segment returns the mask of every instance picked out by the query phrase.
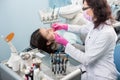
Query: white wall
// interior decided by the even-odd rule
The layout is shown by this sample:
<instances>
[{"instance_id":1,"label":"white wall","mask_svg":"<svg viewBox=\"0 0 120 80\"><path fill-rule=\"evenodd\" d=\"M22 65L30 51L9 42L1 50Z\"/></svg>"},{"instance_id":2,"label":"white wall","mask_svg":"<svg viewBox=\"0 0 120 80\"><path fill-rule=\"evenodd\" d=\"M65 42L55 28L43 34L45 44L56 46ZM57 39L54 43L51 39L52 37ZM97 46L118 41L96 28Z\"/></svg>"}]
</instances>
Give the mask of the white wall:
<instances>
[{"instance_id":1,"label":"white wall","mask_svg":"<svg viewBox=\"0 0 120 80\"><path fill-rule=\"evenodd\" d=\"M48 7L48 1L46 0L0 0L0 35L4 35L4 36L10 33L10 32L14 32L15 34L15 36L13 40L12 41L15 46L19 52L23 50L25 48L29 46L29 44L30 36L33 31L41 26L49 26L47 25L43 25L40 21L39 13L37 12L41 9L44 9ZM3 60L7 59L10 55L10 50L6 42L0 38L0 61Z\"/></svg>"}]
</instances>

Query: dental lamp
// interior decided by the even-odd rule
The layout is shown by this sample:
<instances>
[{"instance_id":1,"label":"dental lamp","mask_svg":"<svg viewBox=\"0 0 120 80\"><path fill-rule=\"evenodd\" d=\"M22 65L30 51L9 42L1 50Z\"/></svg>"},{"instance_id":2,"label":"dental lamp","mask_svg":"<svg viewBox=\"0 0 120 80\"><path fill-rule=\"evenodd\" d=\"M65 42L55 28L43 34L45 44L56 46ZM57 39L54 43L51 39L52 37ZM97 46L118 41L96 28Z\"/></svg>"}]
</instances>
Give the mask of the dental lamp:
<instances>
[{"instance_id":1,"label":"dental lamp","mask_svg":"<svg viewBox=\"0 0 120 80\"><path fill-rule=\"evenodd\" d=\"M20 62L20 56L19 58L18 52L15 47L12 43L13 42L11 42L14 37L14 33L12 32L6 36L5 39L5 40L10 48L11 52L11 54L9 60L7 62L8 67L10 67L14 70L12 71L18 71L19 69L19 64L20 66L19 62L20 64L19 60Z\"/></svg>"},{"instance_id":2,"label":"dental lamp","mask_svg":"<svg viewBox=\"0 0 120 80\"><path fill-rule=\"evenodd\" d=\"M47 10L41 10L39 11L41 22L45 23L44 24L48 23L47 24L49 23L53 23L61 21L60 19L62 18L66 19L66 22L70 24L75 24L82 25L87 23L88 21L83 17L82 12L81 3L80 5L81 1L76 1L78 2L74 1L73 1L71 5L64 6L59 8L55 8L55 6L53 9ZM55 17L52 17L53 16Z\"/></svg>"}]
</instances>

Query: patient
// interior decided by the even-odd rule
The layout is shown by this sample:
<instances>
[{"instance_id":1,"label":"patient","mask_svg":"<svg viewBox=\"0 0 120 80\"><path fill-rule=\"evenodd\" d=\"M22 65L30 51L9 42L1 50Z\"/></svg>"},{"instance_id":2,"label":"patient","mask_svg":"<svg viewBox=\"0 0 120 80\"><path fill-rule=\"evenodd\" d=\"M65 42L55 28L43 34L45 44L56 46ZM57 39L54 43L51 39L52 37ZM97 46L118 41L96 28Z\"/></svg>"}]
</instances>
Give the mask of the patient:
<instances>
[{"instance_id":1,"label":"patient","mask_svg":"<svg viewBox=\"0 0 120 80\"><path fill-rule=\"evenodd\" d=\"M54 39L55 39L55 33L52 28L41 28L36 30L32 33L30 41L30 46L33 48L37 48L44 51L48 53L52 53L56 52L56 51L60 45L56 43Z\"/></svg>"},{"instance_id":2,"label":"patient","mask_svg":"<svg viewBox=\"0 0 120 80\"><path fill-rule=\"evenodd\" d=\"M56 53L54 52L58 51L58 49L63 52L64 51L64 47L61 45L55 42L55 35L56 31L55 33L52 28L41 28L36 30L32 33L30 41L30 46L33 48L37 48L44 51L48 53ZM76 43L72 43L74 47L75 47L79 49L84 52L85 52L85 49L83 45L77 44ZM69 40L68 40L69 42L71 41Z\"/></svg>"}]
</instances>

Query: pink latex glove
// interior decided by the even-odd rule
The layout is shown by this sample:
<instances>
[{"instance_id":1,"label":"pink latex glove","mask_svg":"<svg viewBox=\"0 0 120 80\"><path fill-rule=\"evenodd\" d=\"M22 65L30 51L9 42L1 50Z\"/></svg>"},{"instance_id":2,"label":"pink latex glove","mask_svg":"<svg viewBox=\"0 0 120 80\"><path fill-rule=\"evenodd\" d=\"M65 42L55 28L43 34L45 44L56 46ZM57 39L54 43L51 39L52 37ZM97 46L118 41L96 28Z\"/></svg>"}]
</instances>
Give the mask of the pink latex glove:
<instances>
[{"instance_id":1,"label":"pink latex glove","mask_svg":"<svg viewBox=\"0 0 120 80\"><path fill-rule=\"evenodd\" d=\"M53 22L52 27L54 31L59 30L63 30L61 29L65 30L68 30L68 25L66 24L58 23L54 23Z\"/></svg>"},{"instance_id":2,"label":"pink latex glove","mask_svg":"<svg viewBox=\"0 0 120 80\"><path fill-rule=\"evenodd\" d=\"M55 40L56 42L65 46L67 45L68 41L61 36L55 33Z\"/></svg>"}]
</instances>

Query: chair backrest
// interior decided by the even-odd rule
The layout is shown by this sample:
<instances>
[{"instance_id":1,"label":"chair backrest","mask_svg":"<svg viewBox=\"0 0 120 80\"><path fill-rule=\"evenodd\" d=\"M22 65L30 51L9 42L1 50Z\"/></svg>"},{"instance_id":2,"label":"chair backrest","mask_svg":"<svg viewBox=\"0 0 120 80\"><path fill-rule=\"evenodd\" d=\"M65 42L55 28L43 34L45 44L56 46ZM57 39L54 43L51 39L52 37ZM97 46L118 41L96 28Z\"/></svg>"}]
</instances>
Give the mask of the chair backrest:
<instances>
[{"instance_id":1,"label":"chair backrest","mask_svg":"<svg viewBox=\"0 0 120 80\"><path fill-rule=\"evenodd\" d=\"M120 71L120 43L116 45L114 52L114 62L119 73Z\"/></svg>"}]
</instances>

